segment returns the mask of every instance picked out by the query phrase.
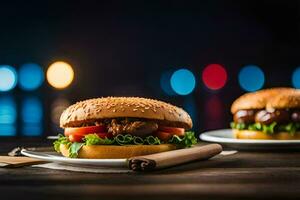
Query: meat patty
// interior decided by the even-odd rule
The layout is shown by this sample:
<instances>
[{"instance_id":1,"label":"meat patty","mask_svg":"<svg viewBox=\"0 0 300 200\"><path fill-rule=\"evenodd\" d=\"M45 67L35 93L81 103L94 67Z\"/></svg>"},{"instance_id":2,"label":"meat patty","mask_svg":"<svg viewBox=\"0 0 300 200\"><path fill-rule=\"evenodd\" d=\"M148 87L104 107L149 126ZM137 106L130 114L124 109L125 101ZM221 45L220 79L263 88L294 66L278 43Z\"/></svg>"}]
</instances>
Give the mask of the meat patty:
<instances>
[{"instance_id":1,"label":"meat patty","mask_svg":"<svg viewBox=\"0 0 300 200\"><path fill-rule=\"evenodd\" d=\"M257 110L240 110L236 112L233 117L234 121L234 122L239 123L244 123L248 124L256 122L255 121L255 115Z\"/></svg>"},{"instance_id":2,"label":"meat patty","mask_svg":"<svg viewBox=\"0 0 300 200\"><path fill-rule=\"evenodd\" d=\"M108 132L113 134L115 136L119 134L130 134L132 135L141 137L149 135L154 132L158 129L158 124L154 122L148 121L130 121L126 120L119 122L115 119L112 119L110 124L108 126Z\"/></svg>"},{"instance_id":3,"label":"meat patty","mask_svg":"<svg viewBox=\"0 0 300 200\"><path fill-rule=\"evenodd\" d=\"M262 110L258 112L257 113L255 117L255 121L264 124L270 124L274 122L276 122L280 124L288 123L290 120L290 116L289 111L288 111L284 109L279 109L272 111Z\"/></svg>"}]
</instances>

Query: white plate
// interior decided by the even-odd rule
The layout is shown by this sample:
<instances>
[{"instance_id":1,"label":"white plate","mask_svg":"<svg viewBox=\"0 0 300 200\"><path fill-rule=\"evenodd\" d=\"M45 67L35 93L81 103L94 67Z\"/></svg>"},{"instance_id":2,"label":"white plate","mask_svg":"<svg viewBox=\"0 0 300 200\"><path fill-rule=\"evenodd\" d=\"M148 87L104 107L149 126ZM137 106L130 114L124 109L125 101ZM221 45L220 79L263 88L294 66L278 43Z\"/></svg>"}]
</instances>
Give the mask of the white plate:
<instances>
[{"instance_id":1,"label":"white plate","mask_svg":"<svg viewBox=\"0 0 300 200\"><path fill-rule=\"evenodd\" d=\"M207 142L212 142L219 143L227 147L229 147L239 149L296 149L294 148L300 149L300 140L264 140L242 139L237 139L235 138L231 129L219 129L221 130L216 130L204 132L205 133L200 134L200 139Z\"/></svg>"},{"instance_id":2,"label":"white plate","mask_svg":"<svg viewBox=\"0 0 300 200\"><path fill-rule=\"evenodd\" d=\"M57 153L53 152L41 152L29 151L24 149L20 152L24 155L33 158L35 158L47 161L59 163L63 164L76 165L92 166L107 167L118 167L118 168L127 166L127 160L125 159L89 159L71 158L67 158Z\"/></svg>"}]
</instances>

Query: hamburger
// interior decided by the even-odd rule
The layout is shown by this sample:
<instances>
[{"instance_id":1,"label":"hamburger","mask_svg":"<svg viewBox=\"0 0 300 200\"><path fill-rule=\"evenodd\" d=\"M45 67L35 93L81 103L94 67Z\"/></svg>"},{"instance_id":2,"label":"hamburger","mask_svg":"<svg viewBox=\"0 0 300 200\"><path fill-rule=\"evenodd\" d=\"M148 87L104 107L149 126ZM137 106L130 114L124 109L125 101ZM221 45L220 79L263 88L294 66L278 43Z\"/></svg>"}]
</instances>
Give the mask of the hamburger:
<instances>
[{"instance_id":1,"label":"hamburger","mask_svg":"<svg viewBox=\"0 0 300 200\"><path fill-rule=\"evenodd\" d=\"M234 134L237 139L262 139L285 140L289 140L300 139L300 91L292 88L273 88L269 89L266 89L251 93L244 94L234 101L231 107L231 112L233 115L233 121L231 124Z\"/></svg>"},{"instance_id":2,"label":"hamburger","mask_svg":"<svg viewBox=\"0 0 300 200\"><path fill-rule=\"evenodd\" d=\"M60 118L60 125L64 130L64 135L59 135L59 137L54 143L54 149L65 157L99 159L125 158L156 153L189 147L197 143L194 133L186 130L192 129L192 121L188 113L180 108L161 101L150 99L134 97L109 97L105 98L96 98L78 102L65 109Z\"/></svg>"}]
</instances>

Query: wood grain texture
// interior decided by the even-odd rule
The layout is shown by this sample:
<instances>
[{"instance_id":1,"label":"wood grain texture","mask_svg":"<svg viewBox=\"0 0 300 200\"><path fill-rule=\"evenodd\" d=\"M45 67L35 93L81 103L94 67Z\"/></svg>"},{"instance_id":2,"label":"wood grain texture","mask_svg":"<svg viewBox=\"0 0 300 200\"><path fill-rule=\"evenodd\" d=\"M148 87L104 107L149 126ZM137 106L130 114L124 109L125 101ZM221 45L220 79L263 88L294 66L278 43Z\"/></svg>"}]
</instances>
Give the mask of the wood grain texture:
<instances>
[{"instance_id":1,"label":"wood grain texture","mask_svg":"<svg viewBox=\"0 0 300 200\"><path fill-rule=\"evenodd\" d=\"M210 160L195 162L184 165L148 173L106 174L96 174L62 171L26 167L15 169L8 169L0 168L0 191L3 199L9 197L9 199L40 199L81 199L153 199L157 200L162 199L232 199L300 199L300 152L240 152L236 154L227 156L217 156Z\"/></svg>"},{"instance_id":2,"label":"wood grain texture","mask_svg":"<svg viewBox=\"0 0 300 200\"><path fill-rule=\"evenodd\" d=\"M11 167L19 167L31 165L44 163L45 162L37 159L26 157L20 157L4 156L0 156L0 162L2 165L0 166Z\"/></svg>"}]
</instances>

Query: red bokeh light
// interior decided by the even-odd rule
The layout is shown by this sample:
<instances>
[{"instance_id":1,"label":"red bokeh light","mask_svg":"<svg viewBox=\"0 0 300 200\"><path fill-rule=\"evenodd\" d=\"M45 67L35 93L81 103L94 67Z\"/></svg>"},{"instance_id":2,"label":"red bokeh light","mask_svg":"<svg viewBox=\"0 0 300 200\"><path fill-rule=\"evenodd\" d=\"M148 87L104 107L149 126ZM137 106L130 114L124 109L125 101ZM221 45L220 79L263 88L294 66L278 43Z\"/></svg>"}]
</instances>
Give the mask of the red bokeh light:
<instances>
[{"instance_id":1,"label":"red bokeh light","mask_svg":"<svg viewBox=\"0 0 300 200\"><path fill-rule=\"evenodd\" d=\"M210 64L204 68L202 75L202 79L206 87L212 90L217 90L223 88L227 81L227 73L225 69L222 65L216 64Z\"/></svg>"},{"instance_id":2,"label":"red bokeh light","mask_svg":"<svg viewBox=\"0 0 300 200\"><path fill-rule=\"evenodd\" d=\"M214 129L223 128L221 127L225 125L222 124L222 116L223 118L224 109L221 98L218 96L213 95L213 96L208 97L205 102L205 113L207 113L207 119L205 123L205 128L208 129Z\"/></svg>"}]
</instances>

